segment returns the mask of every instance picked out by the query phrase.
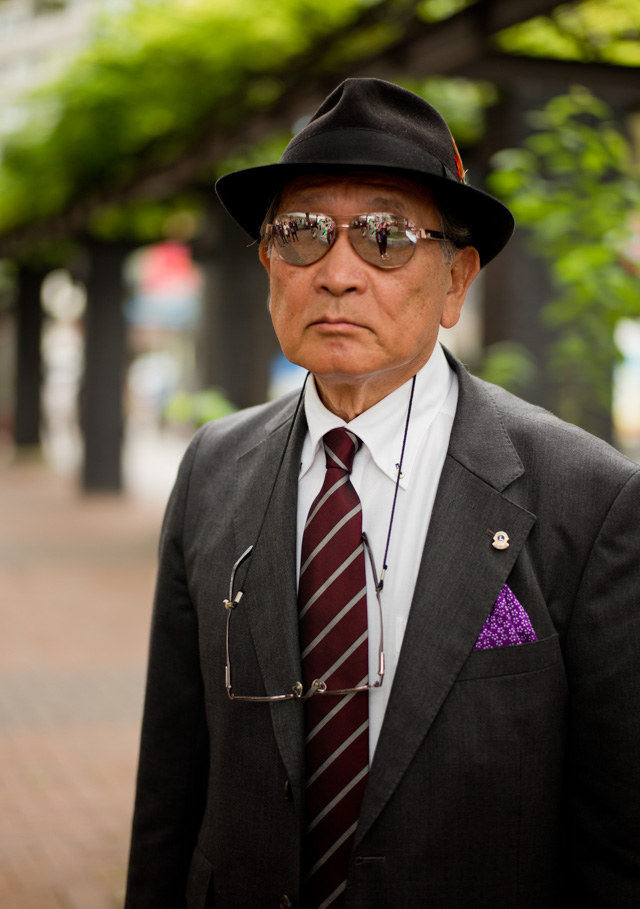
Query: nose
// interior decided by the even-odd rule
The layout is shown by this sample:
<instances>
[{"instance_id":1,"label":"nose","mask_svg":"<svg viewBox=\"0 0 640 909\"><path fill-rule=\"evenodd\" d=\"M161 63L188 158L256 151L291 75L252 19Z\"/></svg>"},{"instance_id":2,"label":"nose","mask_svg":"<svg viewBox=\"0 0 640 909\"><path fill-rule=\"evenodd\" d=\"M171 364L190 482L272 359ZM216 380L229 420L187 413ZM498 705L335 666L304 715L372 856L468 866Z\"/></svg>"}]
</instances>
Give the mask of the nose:
<instances>
[{"instance_id":1,"label":"nose","mask_svg":"<svg viewBox=\"0 0 640 909\"><path fill-rule=\"evenodd\" d=\"M347 228L337 228L337 236L330 249L316 265L315 283L318 290L330 293L333 296L341 296L345 294L363 292L367 283L366 264L356 252L350 242Z\"/></svg>"}]
</instances>

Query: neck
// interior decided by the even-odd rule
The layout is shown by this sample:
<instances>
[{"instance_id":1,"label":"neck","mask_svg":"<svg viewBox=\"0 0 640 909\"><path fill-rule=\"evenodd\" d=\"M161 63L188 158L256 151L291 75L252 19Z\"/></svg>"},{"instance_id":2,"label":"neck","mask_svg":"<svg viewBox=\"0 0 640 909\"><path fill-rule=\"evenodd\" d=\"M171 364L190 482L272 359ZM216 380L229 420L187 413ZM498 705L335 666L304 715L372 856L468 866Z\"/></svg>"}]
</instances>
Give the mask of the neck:
<instances>
[{"instance_id":1,"label":"neck","mask_svg":"<svg viewBox=\"0 0 640 909\"><path fill-rule=\"evenodd\" d=\"M395 376L393 381L373 383L369 381L343 381L329 380L325 377L314 375L315 382L319 397L326 408L348 423L390 394L414 376L423 364L419 365L401 376Z\"/></svg>"},{"instance_id":2,"label":"neck","mask_svg":"<svg viewBox=\"0 0 640 909\"><path fill-rule=\"evenodd\" d=\"M381 397L373 399L368 395L360 393L360 390L347 386L340 388L327 387L315 376L316 385L320 399L326 408L348 423L377 402Z\"/></svg>"}]
</instances>

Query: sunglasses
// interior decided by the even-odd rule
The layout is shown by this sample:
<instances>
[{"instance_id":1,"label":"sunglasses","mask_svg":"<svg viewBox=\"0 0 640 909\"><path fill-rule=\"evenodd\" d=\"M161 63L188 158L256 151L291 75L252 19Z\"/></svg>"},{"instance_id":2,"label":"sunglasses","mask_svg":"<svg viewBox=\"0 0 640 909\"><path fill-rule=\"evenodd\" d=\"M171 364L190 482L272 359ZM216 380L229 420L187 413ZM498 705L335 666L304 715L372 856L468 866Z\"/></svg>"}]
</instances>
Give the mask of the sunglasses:
<instances>
[{"instance_id":1,"label":"sunglasses","mask_svg":"<svg viewBox=\"0 0 640 909\"><path fill-rule=\"evenodd\" d=\"M338 229L346 228L353 248L365 262L383 269L397 268L407 263L413 256L418 239L444 241L449 239L443 232L418 228L407 218L387 213L367 213L354 216L349 221L339 222L326 214L293 212L280 215L266 227L266 237L275 247L280 257L289 264L297 266L307 266L320 260L329 250L336 240Z\"/></svg>"}]
</instances>

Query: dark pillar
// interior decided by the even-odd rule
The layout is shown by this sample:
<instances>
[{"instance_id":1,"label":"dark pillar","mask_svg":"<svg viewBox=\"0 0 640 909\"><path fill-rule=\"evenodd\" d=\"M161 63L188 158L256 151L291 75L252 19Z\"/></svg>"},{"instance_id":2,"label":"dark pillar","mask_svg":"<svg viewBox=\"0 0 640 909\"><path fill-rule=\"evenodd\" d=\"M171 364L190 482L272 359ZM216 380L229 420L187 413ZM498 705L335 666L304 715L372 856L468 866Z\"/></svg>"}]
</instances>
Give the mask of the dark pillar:
<instances>
[{"instance_id":1,"label":"dark pillar","mask_svg":"<svg viewBox=\"0 0 640 909\"><path fill-rule=\"evenodd\" d=\"M527 229L516 225L516 232L507 247L486 269L485 340L486 345L505 340L515 340L528 347L541 368L542 373L551 336L541 323L541 310L553 295L547 262L532 256ZM513 83L503 94L501 103L489 109L486 136L483 156L487 159L499 149L520 146L532 131L525 118L531 110L544 106L552 95L545 87ZM548 404L549 387L541 376L531 395L537 403Z\"/></svg>"},{"instance_id":2,"label":"dark pillar","mask_svg":"<svg viewBox=\"0 0 640 909\"><path fill-rule=\"evenodd\" d=\"M123 382L125 337L122 307L124 295L123 262L131 247L125 244L107 243L91 240L84 243L88 258L86 278L87 302L85 321L85 369L82 393L82 426L85 444L82 483L84 491L102 491L119 492L122 488L121 465L121 450L123 434Z\"/></svg>"},{"instance_id":3,"label":"dark pillar","mask_svg":"<svg viewBox=\"0 0 640 909\"><path fill-rule=\"evenodd\" d=\"M203 322L198 352L200 386L205 387L220 387L236 407L245 407L265 401L271 360L278 347L268 311L268 282L266 274L258 258L258 248L224 211L215 197L210 197L208 207L208 224L204 235L194 243L194 254L203 271L205 280Z\"/></svg>"},{"instance_id":4,"label":"dark pillar","mask_svg":"<svg viewBox=\"0 0 640 909\"><path fill-rule=\"evenodd\" d=\"M487 267L485 277L485 308L484 343L486 347L501 341L514 341L526 348L536 362L537 370L526 391L527 400L553 410L553 382L547 370L548 348L553 341L553 334L545 325L542 318L542 311L545 305L554 296L547 263L533 256L528 247L527 230L519 229L503 252Z\"/></svg>"},{"instance_id":5,"label":"dark pillar","mask_svg":"<svg viewBox=\"0 0 640 909\"><path fill-rule=\"evenodd\" d=\"M40 428L41 408L40 397L42 373L41 366L41 338L42 314L40 296L44 271L25 265L19 267L17 281L16 318L17 338L14 437L15 444L19 447L38 446L40 442Z\"/></svg>"}]
</instances>

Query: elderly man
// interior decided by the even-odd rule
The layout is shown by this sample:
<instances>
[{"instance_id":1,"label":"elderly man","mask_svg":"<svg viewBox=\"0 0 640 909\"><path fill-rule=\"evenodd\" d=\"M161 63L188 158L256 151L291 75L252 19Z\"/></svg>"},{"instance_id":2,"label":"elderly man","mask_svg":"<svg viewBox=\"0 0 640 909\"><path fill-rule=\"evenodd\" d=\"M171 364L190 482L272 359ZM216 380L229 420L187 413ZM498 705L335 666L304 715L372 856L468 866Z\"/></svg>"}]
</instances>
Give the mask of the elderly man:
<instances>
[{"instance_id":1,"label":"elderly man","mask_svg":"<svg viewBox=\"0 0 640 909\"><path fill-rule=\"evenodd\" d=\"M228 174L217 185L227 211L255 238L270 280L272 321L286 357L310 371L303 392L208 425L195 436L181 468L163 528L126 909L293 907L551 909L571 899L580 906L640 906L640 529L640 469L603 443L496 388L474 379L437 342L439 326L455 326L472 279L511 237L513 218L500 202L468 185L450 130L431 105L409 92L379 80L353 78L334 90L276 164Z\"/></svg>"}]
</instances>

